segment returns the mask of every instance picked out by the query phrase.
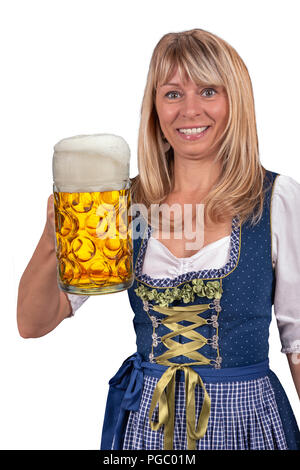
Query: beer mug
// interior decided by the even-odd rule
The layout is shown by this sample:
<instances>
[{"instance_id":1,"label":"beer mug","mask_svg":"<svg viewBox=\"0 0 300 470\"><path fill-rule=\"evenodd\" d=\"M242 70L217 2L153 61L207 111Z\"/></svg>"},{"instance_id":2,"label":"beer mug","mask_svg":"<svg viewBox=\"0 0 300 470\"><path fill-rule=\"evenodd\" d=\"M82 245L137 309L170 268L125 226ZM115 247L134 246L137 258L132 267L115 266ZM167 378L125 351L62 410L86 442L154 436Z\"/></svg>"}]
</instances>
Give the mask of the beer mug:
<instances>
[{"instance_id":1,"label":"beer mug","mask_svg":"<svg viewBox=\"0 0 300 470\"><path fill-rule=\"evenodd\" d=\"M130 210L130 188L129 169L130 151L127 143L122 137L108 134L97 134L95 135L81 135L64 139L55 145L53 159L53 182L56 240L57 273L58 285L63 291L74 294L91 295L118 292L129 288L133 283L132 236L130 226L131 219Z\"/></svg>"}]
</instances>

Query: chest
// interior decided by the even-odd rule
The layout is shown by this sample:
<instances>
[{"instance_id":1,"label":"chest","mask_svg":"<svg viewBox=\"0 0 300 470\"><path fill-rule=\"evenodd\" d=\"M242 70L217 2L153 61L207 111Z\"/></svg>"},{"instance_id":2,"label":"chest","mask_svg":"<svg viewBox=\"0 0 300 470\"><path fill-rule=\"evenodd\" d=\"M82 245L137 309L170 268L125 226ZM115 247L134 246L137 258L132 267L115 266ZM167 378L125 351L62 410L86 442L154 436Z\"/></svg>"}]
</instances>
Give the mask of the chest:
<instances>
[{"instance_id":1,"label":"chest","mask_svg":"<svg viewBox=\"0 0 300 470\"><path fill-rule=\"evenodd\" d=\"M175 233L171 230L167 232L161 230L155 230L152 235L158 240L175 256L179 258L187 258L194 255L205 246L210 244L222 238L231 234L232 226L232 219L223 224L218 224L209 227L205 227L197 232L195 226L188 235L188 229L184 229Z\"/></svg>"}]
</instances>

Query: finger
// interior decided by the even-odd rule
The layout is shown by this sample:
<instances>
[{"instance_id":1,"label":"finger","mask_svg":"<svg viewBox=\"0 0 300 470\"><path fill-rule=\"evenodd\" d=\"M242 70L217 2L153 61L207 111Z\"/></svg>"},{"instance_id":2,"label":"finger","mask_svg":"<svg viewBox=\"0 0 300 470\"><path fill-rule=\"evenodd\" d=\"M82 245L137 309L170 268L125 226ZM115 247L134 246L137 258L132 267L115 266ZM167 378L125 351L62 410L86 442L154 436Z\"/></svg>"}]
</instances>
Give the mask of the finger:
<instances>
[{"instance_id":1,"label":"finger","mask_svg":"<svg viewBox=\"0 0 300 470\"><path fill-rule=\"evenodd\" d=\"M52 193L48 198L48 199L47 203L49 207L50 203L52 206L54 203L54 196Z\"/></svg>"}]
</instances>

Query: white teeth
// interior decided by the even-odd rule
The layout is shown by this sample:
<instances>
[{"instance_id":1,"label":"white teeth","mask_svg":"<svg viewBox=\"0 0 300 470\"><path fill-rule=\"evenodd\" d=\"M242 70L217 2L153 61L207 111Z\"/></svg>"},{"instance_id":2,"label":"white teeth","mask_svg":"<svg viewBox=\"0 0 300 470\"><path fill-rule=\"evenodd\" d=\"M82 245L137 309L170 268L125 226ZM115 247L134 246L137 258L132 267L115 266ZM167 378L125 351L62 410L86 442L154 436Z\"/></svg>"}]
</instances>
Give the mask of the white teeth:
<instances>
[{"instance_id":1,"label":"white teeth","mask_svg":"<svg viewBox=\"0 0 300 470\"><path fill-rule=\"evenodd\" d=\"M179 130L180 133L189 134L197 134L202 132L206 129L207 129L208 126L204 127L198 128L180 129Z\"/></svg>"}]
</instances>

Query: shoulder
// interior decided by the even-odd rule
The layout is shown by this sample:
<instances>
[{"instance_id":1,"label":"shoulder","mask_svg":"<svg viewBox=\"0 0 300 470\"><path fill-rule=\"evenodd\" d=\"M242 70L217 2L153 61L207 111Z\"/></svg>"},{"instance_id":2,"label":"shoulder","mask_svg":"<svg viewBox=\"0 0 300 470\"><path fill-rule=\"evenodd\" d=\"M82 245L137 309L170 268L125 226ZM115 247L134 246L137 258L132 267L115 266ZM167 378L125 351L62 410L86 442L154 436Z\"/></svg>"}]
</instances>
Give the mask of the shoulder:
<instances>
[{"instance_id":1,"label":"shoulder","mask_svg":"<svg viewBox=\"0 0 300 470\"><path fill-rule=\"evenodd\" d=\"M272 224L272 229L274 233L282 233L286 237L286 225L287 225L298 234L300 229L299 209L300 207L300 183L292 177L285 175L278 175L274 183L271 206Z\"/></svg>"},{"instance_id":2,"label":"shoulder","mask_svg":"<svg viewBox=\"0 0 300 470\"><path fill-rule=\"evenodd\" d=\"M300 205L300 183L290 176L280 174L276 176L273 187L273 192L271 206L271 220L272 242L272 250L273 266L274 266L278 257L282 260L289 258L289 266L293 262L290 258L290 254L292 251L297 254L300 229L299 209Z\"/></svg>"},{"instance_id":3,"label":"shoulder","mask_svg":"<svg viewBox=\"0 0 300 470\"><path fill-rule=\"evenodd\" d=\"M274 182L273 193L273 199L277 201L280 200L293 203L294 202L300 204L300 184L297 180L287 175L278 174Z\"/></svg>"}]
</instances>

